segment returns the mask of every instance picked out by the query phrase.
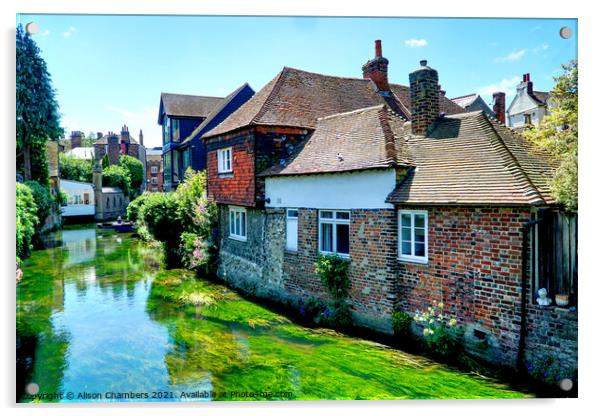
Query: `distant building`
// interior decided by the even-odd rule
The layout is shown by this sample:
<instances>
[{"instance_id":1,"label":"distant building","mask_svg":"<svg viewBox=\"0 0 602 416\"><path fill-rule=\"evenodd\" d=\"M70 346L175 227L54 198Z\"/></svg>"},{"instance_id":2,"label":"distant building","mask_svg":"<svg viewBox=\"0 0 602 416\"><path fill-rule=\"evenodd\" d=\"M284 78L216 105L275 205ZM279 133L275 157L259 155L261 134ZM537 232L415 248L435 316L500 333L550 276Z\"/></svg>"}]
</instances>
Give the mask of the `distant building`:
<instances>
[{"instance_id":1,"label":"distant building","mask_svg":"<svg viewBox=\"0 0 602 416\"><path fill-rule=\"evenodd\" d=\"M152 192L163 192L163 170L162 151L162 147L155 147L151 149L147 149L146 158L146 190Z\"/></svg>"},{"instance_id":2,"label":"distant building","mask_svg":"<svg viewBox=\"0 0 602 416\"><path fill-rule=\"evenodd\" d=\"M61 180L60 185L61 191L65 193L67 197L67 204L61 208L62 214L63 217L86 216L95 216L95 198L94 189L91 183L87 183L68 180Z\"/></svg>"},{"instance_id":3,"label":"distant building","mask_svg":"<svg viewBox=\"0 0 602 416\"><path fill-rule=\"evenodd\" d=\"M94 154L95 158L102 159L106 154L110 164L114 165L119 163L119 157L122 155L129 155L139 160L143 165L144 173L143 177L146 177L146 149L144 146L142 129L140 130L138 142L131 136L127 125L123 125L120 135L110 132L103 136L102 133L98 133L96 142L94 144ZM139 191L142 192L146 189L144 180Z\"/></svg>"},{"instance_id":4,"label":"distant building","mask_svg":"<svg viewBox=\"0 0 602 416\"><path fill-rule=\"evenodd\" d=\"M455 103L462 107L469 112L482 110L487 115L491 117L495 117L495 113L491 109L485 101L480 95L476 93L470 94L450 99Z\"/></svg>"},{"instance_id":5,"label":"distant building","mask_svg":"<svg viewBox=\"0 0 602 416\"><path fill-rule=\"evenodd\" d=\"M518 84L516 95L510 104L507 111L508 119L508 126L516 130L520 130L529 125L537 126L548 112L548 107L550 104L550 96L549 92L535 91L533 88L533 83L530 79L530 74L528 73L523 75L523 81Z\"/></svg>"},{"instance_id":6,"label":"distant building","mask_svg":"<svg viewBox=\"0 0 602 416\"><path fill-rule=\"evenodd\" d=\"M78 147L70 149L64 152L64 154L75 158L77 159L88 160L93 160L94 158L94 148L92 147Z\"/></svg>"}]
</instances>

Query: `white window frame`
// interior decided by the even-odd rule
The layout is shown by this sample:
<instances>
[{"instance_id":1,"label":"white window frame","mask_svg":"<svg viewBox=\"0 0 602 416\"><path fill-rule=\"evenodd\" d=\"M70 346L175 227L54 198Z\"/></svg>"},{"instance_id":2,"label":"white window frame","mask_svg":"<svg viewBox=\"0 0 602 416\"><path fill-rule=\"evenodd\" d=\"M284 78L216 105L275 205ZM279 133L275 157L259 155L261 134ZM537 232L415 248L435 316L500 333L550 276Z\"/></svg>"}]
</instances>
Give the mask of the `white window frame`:
<instances>
[{"instance_id":1,"label":"white window frame","mask_svg":"<svg viewBox=\"0 0 602 416\"><path fill-rule=\"evenodd\" d=\"M344 258L350 258L350 253L339 253L336 246L337 242L337 224L347 224L349 227L349 247L351 252L351 210L340 210L322 209L318 211L318 249L321 254L332 254ZM322 242L322 224L332 224L332 228L333 232L332 237L332 243L334 251L328 251L322 250L321 244ZM337 219L337 213L345 213L349 215L349 219ZM322 212L332 212L332 218L322 218Z\"/></svg>"},{"instance_id":2,"label":"white window frame","mask_svg":"<svg viewBox=\"0 0 602 416\"><path fill-rule=\"evenodd\" d=\"M424 210L398 210L398 260L424 264L428 263L428 252L429 248L428 239L428 211ZM415 215L424 215L425 221L424 230L425 228L425 256L419 256L415 255ZM411 219L411 247L412 255L402 254L402 222L401 218L403 214L410 215Z\"/></svg>"},{"instance_id":3,"label":"white window frame","mask_svg":"<svg viewBox=\"0 0 602 416\"><path fill-rule=\"evenodd\" d=\"M287 251L294 252L298 252L298 220L299 210L296 208L288 208L286 211L286 234L285 247ZM289 222L295 229L296 238L294 241L294 248L289 246L289 236L288 232L289 228ZM295 212L298 214L295 216L291 216Z\"/></svg>"},{"instance_id":4,"label":"white window frame","mask_svg":"<svg viewBox=\"0 0 602 416\"><path fill-rule=\"evenodd\" d=\"M233 171L232 160L232 146L227 148L219 149L218 148L217 153L218 173L230 173Z\"/></svg>"},{"instance_id":5,"label":"white window frame","mask_svg":"<svg viewBox=\"0 0 602 416\"><path fill-rule=\"evenodd\" d=\"M153 174L157 174L158 172L158 166L151 166L151 173Z\"/></svg>"},{"instance_id":6,"label":"white window frame","mask_svg":"<svg viewBox=\"0 0 602 416\"><path fill-rule=\"evenodd\" d=\"M228 216L229 238L231 239L241 241L247 241L248 229L248 217L246 209L242 207L230 206ZM236 222L240 218L239 228L237 231Z\"/></svg>"},{"instance_id":7,"label":"white window frame","mask_svg":"<svg viewBox=\"0 0 602 416\"><path fill-rule=\"evenodd\" d=\"M156 177L151 177L151 184L155 185L158 184L158 178Z\"/></svg>"}]
</instances>

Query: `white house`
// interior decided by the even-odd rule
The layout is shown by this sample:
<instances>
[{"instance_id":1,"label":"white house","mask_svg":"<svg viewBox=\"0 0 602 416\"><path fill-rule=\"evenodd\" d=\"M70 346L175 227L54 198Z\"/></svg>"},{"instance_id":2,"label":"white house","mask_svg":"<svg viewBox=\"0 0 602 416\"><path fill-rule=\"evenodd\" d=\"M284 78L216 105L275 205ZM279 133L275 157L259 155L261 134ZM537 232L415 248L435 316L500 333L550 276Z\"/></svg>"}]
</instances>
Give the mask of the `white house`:
<instances>
[{"instance_id":1,"label":"white house","mask_svg":"<svg viewBox=\"0 0 602 416\"><path fill-rule=\"evenodd\" d=\"M90 160L94 159L94 148L92 147L76 147L65 152L66 155L73 157L77 159Z\"/></svg>"},{"instance_id":2,"label":"white house","mask_svg":"<svg viewBox=\"0 0 602 416\"><path fill-rule=\"evenodd\" d=\"M91 183L87 183L69 180L60 180L60 190L64 192L67 196L67 205L62 207L62 217L95 215L95 201L93 185Z\"/></svg>"},{"instance_id":3,"label":"white house","mask_svg":"<svg viewBox=\"0 0 602 416\"><path fill-rule=\"evenodd\" d=\"M521 128L528 125L532 125L537 126L548 112L547 109L549 105L550 94L548 92L534 91L532 82L529 73L523 75L523 81L517 87L517 93L507 109L507 115L508 126L512 128Z\"/></svg>"}]
</instances>

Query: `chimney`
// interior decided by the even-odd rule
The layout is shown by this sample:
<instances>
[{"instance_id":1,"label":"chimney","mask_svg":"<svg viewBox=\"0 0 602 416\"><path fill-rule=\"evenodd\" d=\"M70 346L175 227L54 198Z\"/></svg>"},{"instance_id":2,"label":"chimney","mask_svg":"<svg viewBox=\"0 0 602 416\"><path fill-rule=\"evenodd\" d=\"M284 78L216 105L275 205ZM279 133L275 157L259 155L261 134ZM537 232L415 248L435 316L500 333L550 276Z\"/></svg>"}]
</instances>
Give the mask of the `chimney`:
<instances>
[{"instance_id":1,"label":"chimney","mask_svg":"<svg viewBox=\"0 0 602 416\"><path fill-rule=\"evenodd\" d=\"M76 147L81 147L81 143L83 135L83 132L79 131L72 131L70 136L71 142L71 149L78 148Z\"/></svg>"},{"instance_id":2,"label":"chimney","mask_svg":"<svg viewBox=\"0 0 602 416\"><path fill-rule=\"evenodd\" d=\"M102 138L103 137L103 133L101 132L97 132L96 136L97 138L97 140Z\"/></svg>"},{"instance_id":3,"label":"chimney","mask_svg":"<svg viewBox=\"0 0 602 416\"><path fill-rule=\"evenodd\" d=\"M362 66L363 76L364 79L371 79L375 84L379 91L388 91L390 90L388 82L388 60L382 56L382 49L381 40L375 40L375 57Z\"/></svg>"},{"instance_id":4,"label":"chimney","mask_svg":"<svg viewBox=\"0 0 602 416\"><path fill-rule=\"evenodd\" d=\"M142 146L144 146L143 138L143 134L142 129L140 129L139 136L139 144Z\"/></svg>"},{"instance_id":5,"label":"chimney","mask_svg":"<svg viewBox=\"0 0 602 416\"><path fill-rule=\"evenodd\" d=\"M440 96L444 97L446 95L446 91L441 88L441 85L438 85Z\"/></svg>"},{"instance_id":6,"label":"chimney","mask_svg":"<svg viewBox=\"0 0 602 416\"><path fill-rule=\"evenodd\" d=\"M121 134L121 142L124 143L129 143L129 131L127 125L124 124L122 127Z\"/></svg>"},{"instance_id":7,"label":"chimney","mask_svg":"<svg viewBox=\"0 0 602 416\"><path fill-rule=\"evenodd\" d=\"M534 94L533 93L533 84L530 79L530 73L525 73L527 74L523 74L523 83L526 84L527 92L530 95Z\"/></svg>"},{"instance_id":8,"label":"chimney","mask_svg":"<svg viewBox=\"0 0 602 416\"><path fill-rule=\"evenodd\" d=\"M499 122L505 125L505 92L493 92L493 110Z\"/></svg>"},{"instance_id":9,"label":"chimney","mask_svg":"<svg viewBox=\"0 0 602 416\"><path fill-rule=\"evenodd\" d=\"M426 135L429 127L435 122L440 115L439 92L438 75L437 71L429 67L426 60L421 60L419 68L409 74L412 118L412 133L418 135Z\"/></svg>"}]
</instances>

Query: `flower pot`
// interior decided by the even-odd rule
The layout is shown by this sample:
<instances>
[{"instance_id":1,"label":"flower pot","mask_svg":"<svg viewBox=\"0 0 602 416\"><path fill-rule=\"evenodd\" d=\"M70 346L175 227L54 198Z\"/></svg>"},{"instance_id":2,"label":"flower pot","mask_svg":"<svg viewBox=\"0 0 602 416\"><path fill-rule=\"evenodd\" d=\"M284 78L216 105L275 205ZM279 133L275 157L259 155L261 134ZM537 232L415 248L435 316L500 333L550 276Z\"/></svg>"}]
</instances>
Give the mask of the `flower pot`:
<instances>
[{"instance_id":1,"label":"flower pot","mask_svg":"<svg viewBox=\"0 0 602 416\"><path fill-rule=\"evenodd\" d=\"M557 294L555 297L555 301L558 306L568 306L569 302L569 297L570 296L566 295Z\"/></svg>"}]
</instances>

